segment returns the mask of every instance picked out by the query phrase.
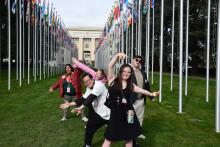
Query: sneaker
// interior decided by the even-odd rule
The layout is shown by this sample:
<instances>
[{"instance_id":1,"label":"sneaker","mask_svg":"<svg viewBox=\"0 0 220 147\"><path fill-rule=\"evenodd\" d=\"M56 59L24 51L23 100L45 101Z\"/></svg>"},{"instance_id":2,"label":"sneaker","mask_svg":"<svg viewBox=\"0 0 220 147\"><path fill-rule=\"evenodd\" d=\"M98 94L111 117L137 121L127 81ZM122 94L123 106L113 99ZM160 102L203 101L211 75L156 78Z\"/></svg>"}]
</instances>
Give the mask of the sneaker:
<instances>
[{"instance_id":1,"label":"sneaker","mask_svg":"<svg viewBox=\"0 0 220 147\"><path fill-rule=\"evenodd\" d=\"M68 119L64 117L61 119L59 120L61 121L66 121Z\"/></svg>"},{"instance_id":2,"label":"sneaker","mask_svg":"<svg viewBox=\"0 0 220 147\"><path fill-rule=\"evenodd\" d=\"M84 117L82 117L82 120L86 122L88 121L88 118Z\"/></svg>"},{"instance_id":3,"label":"sneaker","mask_svg":"<svg viewBox=\"0 0 220 147\"><path fill-rule=\"evenodd\" d=\"M142 134L137 137L140 139L146 139L146 137Z\"/></svg>"}]
</instances>

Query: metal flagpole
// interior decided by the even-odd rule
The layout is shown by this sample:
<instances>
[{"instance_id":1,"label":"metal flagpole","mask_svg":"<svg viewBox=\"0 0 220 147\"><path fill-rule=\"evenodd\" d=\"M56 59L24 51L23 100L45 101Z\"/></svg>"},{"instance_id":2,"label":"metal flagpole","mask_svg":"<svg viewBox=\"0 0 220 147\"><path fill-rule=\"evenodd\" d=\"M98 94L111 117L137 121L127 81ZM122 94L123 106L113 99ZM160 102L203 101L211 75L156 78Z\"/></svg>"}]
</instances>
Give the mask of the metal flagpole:
<instances>
[{"instance_id":1,"label":"metal flagpole","mask_svg":"<svg viewBox=\"0 0 220 147\"><path fill-rule=\"evenodd\" d=\"M51 23L51 34L50 47L50 64L51 62L50 69L50 76L52 76L52 49L53 45L52 47L53 35L53 27Z\"/></svg>"},{"instance_id":2,"label":"metal flagpole","mask_svg":"<svg viewBox=\"0 0 220 147\"><path fill-rule=\"evenodd\" d=\"M139 8L138 6L139 10L139 14L138 17L139 15L138 19L139 17L138 22L138 54L141 55L141 0L139 0Z\"/></svg>"},{"instance_id":3,"label":"metal flagpole","mask_svg":"<svg viewBox=\"0 0 220 147\"><path fill-rule=\"evenodd\" d=\"M124 54L128 55L128 29L126 27L126 53ZM126 58L126 63L128 63L128 58Z\"/></svg>"},{"instance_id":4,"label":"metal flagpole","mask_svg":"<svg viewBox=\"0 0 220 147\"><path fill-rule=\"evenodd\" d=\"M19 85L21 88L22 84L21 82L22 78L22 70L21 72L22 68L22 63L21 65L22 61L22 59L21 61L22 57L22 52L21 54L22 50L22 44L21 40L22 42L21 38L22 40L21 27L21 14L22 16L21 11L21 0L19 2L19 25L20 23L19 28Z\"/></svg>"},{"instance_id":5,"label":"metal flagpole","mask_svg":"<svg viewBox=\"0 0 220 147\"><path fill-rule=\"evenodd\" d=\"M35 13L35 17L34 15L35 19L34 24L35 24L34 29L35 29L35 33L34 36L35 34L34 47L34 82L36 82L36 71L37 73L36 69L37 65L36 66L37 62L37 50L36 52L37 48L36 49L37 45L36 47L37 43L36 41L37 33L37 22L36 18L37 20L36 15L37 15L36 11L37 13L36 8L36 3L35 6L35 11L34 9Z\"/></svg>"},{"instance_id":6,"label":"metal flagpole","mask_svg":"<svg viewBox=\"0 0 220 147\"><path fill-rule=\"evenodd\" d=\"M149 61L150 47L150 0L148 0L148 16L147 25L148 23L147 28L147 50L146 48L147 52L147 66L146 64L147 68L147 79L149 79Z\"/></svg>"},{"instance_id":7,"label":"metal flagpole","mask_svg":"<svg viewBox=\"0 0 220 147\"><path fill-rule=\"evenodd\" d=\"M217 36L217 49L216 56L217 54L216 75L216 123L215 121L216 125L216 132L219 133L220 133L220 0L218 3L218 20L217 27L218 25Z\"/></svg>"},{"instance_id":8,"label":"metal flagpole","mask_svg":"<svg viewBox=\"0 0 220 147\"><path fill-rule=\"evenodd\" d=\"M206 102L209 102L209 63L210 49L210 14L211 0L208 0L208 15L207 30L207 60L206 75Z\"/></svg>"},{"instance_id":9,"label":"metal flagpole","mask_svg":"<svg viewBox=\"0 0 220 147\"><path fill-rule=\"evenodd\" d=\"M169 90L173 91L173 66L174 58L173 60L174 56L174 39L175 25L174 27L175 23L175 0L173 0L173 7L172 22L172 44L171 59L171 89Z\"/></svg>"},{"instance_id":10,"label":"metal flagpole","mask_svg":"<svg viewBox=\"0 0 220 147\"><path fill-rule=\"evenodd\" d=\"M39 17L40 25L40 45L39 43L40 47L40 61L39 59L40 65L40 72L39 70L40 74L40 81L42 78L42 16L41 18L42 13L41 10L42 12L41 8L42 9L40 6L40 19Z\"/></svg>"},{"instance_id":11,"label":"metal flagpole","mask_svg":"<svg viewBox=\"0 0 220 147\"><path fill-rule=\"evenodd\" d=\"M188 90L188 39L189 25L189 0L187 0L187 7L186 22L186 54L185 61L186 59L185 64L185 95L189 95L187 94Z\"/></svg>"},{"instance_id":12,"label":"metal flagpole","mask_svg":"<svg viewBox=\"0 0 220 147\"><path fill-rule=\"evenodd\" d=\"M18 54L19 50L19 4L20 3L16 2L16 80L20 79L19 78L19 64L18 66L19 62L19 52Z\"/></svg>"},{"instance_id":13,"label":"metal flagpole","mask_svg":"<svg viewBox=\"0 0 220 147\"><path fill-rule=\"evenodd\" d=\"M23 80L25 76L24 72L25 74L25 46L24 41L25 37L24 33L25 29L24 25L25 21L23 20L25 20L24 15L24 0L22 0L22 18L23 16L22 23L22 29L23 27L22 32L22 38L23 38L22 42L23 40L22 45L22 52L23 56L22 54L22 60L23 74Z\"/></svg>"},{"instance_id":14,"label":"metal flagpole","mask_svg":"<svg viewBox=\"0 0 220 147\"><path fill-rule=\"evenodd\" d=\"M155 16L154 18L155 15L154 8L155 10L154 5L153 3L152 14L153 15L152 18L153 16L152 21L152 59L151 57L152 61L152 68L151 66L152 70L152 74L151 72L152 75L151 82L152 86L154 82L154 20Z\"/></svg>"},{"instance_id":15,"label":"metal flagpole","mask_svg":"<svg viewBox=\"0 0 220 147\"><path fill-rule=\"evenodd\" d=\"M31 22L30 17L30 1L28 1L28 11L27 9L28 13L28 84L30 84L30 26L31 28L30 24L30 20Z\"/></svg>"},{"instance_id":16,"label":"metal flagpole","mask_svg":"<svg viewBox=\"0 0 220 147\"><path fill-rule=\"evenodd\" d=\"M131 44L131 59L132 61L134 54L133 56L134 46L134 32L133 34L134 28L134 19L133 15L134 11L134 7L133 9L134 5L132 1L132 24L131 28L132 26L132 31Z\"/></svg>"},{"instance_id":17,"label":"metal flagpole","mask_svg":"<svg viewBox=\"0 0 220 147\"><path fill-rule=\"evenodd\" d=\"M49 22L49 18L48 19L48 30L47 34L48 32L47 38L48 36L47 45L47 77L49 77L49 58L50 52L49 48L50 40L49 41L50 35L50 29ZM49 17L49 13L48 12L48 17Z\"/></svg>"},{"instance_id":18,"label":"metal flagpole","mask_svg":"<svg viewBox=\"0 0 220 147\"><path fill-rule=\"evenodd\" d=\"M11 11L10 6L10 0L8 0L8 89L10 92L11 88L11 25L10 18L11 20L10 11Z\"/></svg>"},{"instance_id":19,"label":"metal flagpole","mask_svg":"<svg viewBox=\"0 0 220 147\"><path fill-rule=\"evenodd\" d=\"M179 46L180 50L179 55L179 113L182 113L182 74L183 76L182 72L183 68L182 65L183 67L183 0L180 0L180 29L179 34L180 42Z\"/></svg>"},{"instance_id":20,"label":"metal flagpole","mask_svg":"<svg viewBox=\"0 0 220 147\"><path fill-rule=\"evenodd\" d=\"M160 28L161 30L160 35L161 33L160 48L160 82L159 86L160 84L160 89L159 102L162 102L162 73L163 67L162 69L163 65L163 34L164 20L164 0L161 0L161 28Z\"/></svg>"},{"instance_id":21,"label":"metal flagpole","mask_svg":"<svg viewBox=\"0 0 220 147\"><path fill-rule=\"evenodd\" d=\"M45 18L43 18L44 22L44 28L43 26L44 30L44 35L43 33L44 38L43 43L44 41L43 46L44 44L43 49L43 71L44 79L46 78L46 74L45 76L46 72L46 65L45 67L46 60L46 56L45 58L46 54L45 55L46 51L45 52L46 45L46 27L45 20L46 22Z\"/></svg>"}]
</instances>

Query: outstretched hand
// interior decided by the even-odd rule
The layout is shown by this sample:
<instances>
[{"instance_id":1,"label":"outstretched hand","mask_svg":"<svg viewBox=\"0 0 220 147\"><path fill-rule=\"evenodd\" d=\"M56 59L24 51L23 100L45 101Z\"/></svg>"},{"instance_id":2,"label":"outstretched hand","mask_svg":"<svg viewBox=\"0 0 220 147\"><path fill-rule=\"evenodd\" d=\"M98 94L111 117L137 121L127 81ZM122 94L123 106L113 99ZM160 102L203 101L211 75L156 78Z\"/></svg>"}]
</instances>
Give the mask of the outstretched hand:
<instances>
[{"instance_id":1,"label":"outstretched hand","mask_svg":"<svg viewBox=\"0 0 220 147\"><path fill-rule=\"evenodd\" d=\"M66 102L60 105L60 107L61 109L65 109L69 107L69 102Z\"/></svg>"},{"instance_id":2,"label":"outstretched hand","mask_svg":"<svg viewBox=\"0 0 220 147\"><path fill-rule=\"evenodd\" d=\"M119 59L124 59L128 56L126 54L122 53L118 53L117 55Z\"/></svg>"},{"instance_id":3,"label":"outstretched hand","mask_svg":"<svg viewBox=\"0 0 220 147\"><path fill-rule=\"evenodd\" d=\"M77 116L80 114L84 107L84 105L80 105L82 106L75 108L76 113L77 111Z\"/></svg>"},{"instance_id":4,"label":"outstretched hand","mask_svg":"<svg viewBox=\"0 0 220 147\"><path fill-rule=\"evenodd\" d=\"M155 97L159 96L160 92L161 91L156 91L158 92L153 92L152 96Z\"/></svg>"}]
</instances>

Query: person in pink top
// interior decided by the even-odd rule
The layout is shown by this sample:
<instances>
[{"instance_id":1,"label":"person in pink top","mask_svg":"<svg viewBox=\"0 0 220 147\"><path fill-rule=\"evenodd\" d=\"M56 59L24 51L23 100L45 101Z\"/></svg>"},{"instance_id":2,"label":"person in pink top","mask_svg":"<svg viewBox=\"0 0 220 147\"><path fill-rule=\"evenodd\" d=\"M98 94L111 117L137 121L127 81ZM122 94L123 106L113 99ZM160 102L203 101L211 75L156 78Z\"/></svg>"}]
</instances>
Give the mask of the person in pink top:
<instances>
[{"instance_id":1,"label":"person in pink top","mask_svg":"<svg viewBox=\"0 0 220 147\"><path fill-rule=\"evenodd\" d=\"M88 66L82 63L76 59L74 58L72 58L72 61L75 67L76 66L78 68L79 68L92 76L94 80L99 81L103 82L101 83L105 83L107 82L107 78L105 74L103 69L97 69L97 71L95 71Z\"/></svg>"}]
</instances>

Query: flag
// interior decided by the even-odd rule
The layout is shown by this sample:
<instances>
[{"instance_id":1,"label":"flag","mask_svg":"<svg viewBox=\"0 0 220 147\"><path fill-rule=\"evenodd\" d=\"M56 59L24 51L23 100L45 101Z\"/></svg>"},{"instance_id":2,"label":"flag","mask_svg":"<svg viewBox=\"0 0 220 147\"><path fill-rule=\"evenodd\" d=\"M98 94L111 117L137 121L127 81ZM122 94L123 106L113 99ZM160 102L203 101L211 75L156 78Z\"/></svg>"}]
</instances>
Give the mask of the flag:
<instances>
[{"instance_id":1,"label":"flag","mask_svg":"<svg viewBox=\"0 0 220 147\"><path fill-rule=\"evenodd\" d=\"M41 16L44 17L46 9L46 4L45 0L43 2L43 4L41 10Z\"/></svg>"},{"instance_id":2,"label":"flag","mask_svg":"<svg viewBox=\"0 0 220 147\"><path fill-rule=\"evenodd\" d=\"M154 4L155 0L150 0L150 5L153 10L154 8Z\"/></svg>"},{"instance_id":3,"label":"flag","mask_svg":"<svg viewBox=\"0 0 220 147\"><path fill-rule=\"evenodd\" d=\"M148 8L147 9L148 5L148 0L143 0L143 6L142 11L144 16L147 12Z\"/></svg>"},{"instance_id":4,"label":"flag","mask_svg":"<svg viewBox=\"0 0 220 147\"><path fill-rule=\"evenodd\" d=\"M15 14L16 12L16 6L17 0L14 0L13 4L12 5L12 13Z\"/></svg>"}]
</instances>

